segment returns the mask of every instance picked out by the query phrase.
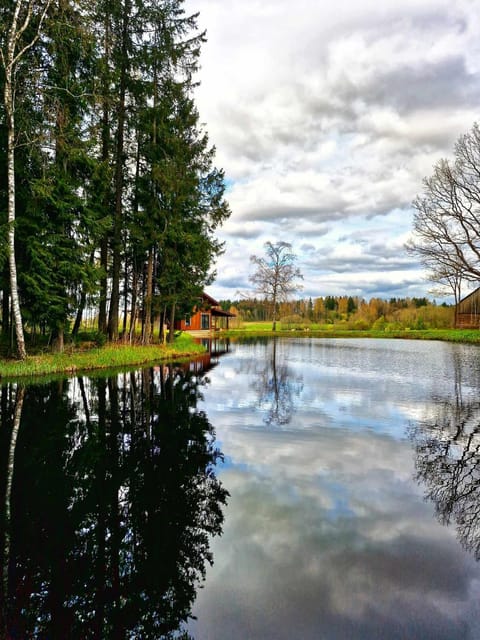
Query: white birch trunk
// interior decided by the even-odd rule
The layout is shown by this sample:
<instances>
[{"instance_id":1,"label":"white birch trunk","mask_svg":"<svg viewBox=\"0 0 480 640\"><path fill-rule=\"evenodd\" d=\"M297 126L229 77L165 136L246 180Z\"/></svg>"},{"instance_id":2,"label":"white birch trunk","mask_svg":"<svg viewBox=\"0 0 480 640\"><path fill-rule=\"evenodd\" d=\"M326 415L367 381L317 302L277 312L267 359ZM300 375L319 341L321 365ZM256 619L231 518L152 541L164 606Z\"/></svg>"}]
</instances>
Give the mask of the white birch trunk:
<instances>
[{"instance_id":1,"label":"white birch trunk","mask_svg":"<svg viewBox=\"0 0 480 640\"><path fill-rule=\"evenodd\" d=\"M22 45L21 40L29 25L32 18L35 4L32 0L16 0L10 26L8 30L4 48L0 53L5 72L4 105L6 114L7 134L7 162L8 218L8 251L12 308L16 334L18 355L23 361L26 357L26 351L18 291L15 249L15 220L16 216L15 205L16 196L15 175L15 70L18 62L39 38L41 28L52 0L46 0L38 20L36 32L30 41ZM23 11L24 16L20 18Z\"/></svg>"},{"instance_id":2,"label":"white birch trunk","mask_svg":"<svg viewBox=\"0 0 480 640\"><path fill-rule=\"evenodd\" d=\"M12 80L12 69L7 67L7 77L5 81L5 89L4 94L7 124L7 173L8 195L8 253L12 309L16 335L18 354L23 361L26 357L26 352L22 320L21 315L17 281L17 274L15 250L15 220L16 216L15 203L15 197L16 193L15 184L15 166L14 151L15 147L14 106Z\"/></svg>"}]
</instances>

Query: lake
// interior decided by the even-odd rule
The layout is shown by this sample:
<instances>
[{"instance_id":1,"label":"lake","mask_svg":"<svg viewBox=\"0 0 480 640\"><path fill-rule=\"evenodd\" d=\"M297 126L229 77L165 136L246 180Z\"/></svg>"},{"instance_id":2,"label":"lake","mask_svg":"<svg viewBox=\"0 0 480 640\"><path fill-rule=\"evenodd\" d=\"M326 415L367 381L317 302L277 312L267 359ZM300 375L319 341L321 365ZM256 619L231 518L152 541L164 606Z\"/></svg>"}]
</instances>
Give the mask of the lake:
<instances>
[{"instance_id":1,"label":"lake","mask_svg":"<svg viewBox=\"0 0 480 640\"><path fill-rule=\"evenodd\" d=\"M394 640L480 639L480 350L476 346L400 340L297 339L255 339L240 343L214 343L214 353L186 365L164 365L115 375L61 379L28 386L3 385L0 400L0 493L1 625L14 639L194 638L198 640Z\"/></svg>"}]
</instances>

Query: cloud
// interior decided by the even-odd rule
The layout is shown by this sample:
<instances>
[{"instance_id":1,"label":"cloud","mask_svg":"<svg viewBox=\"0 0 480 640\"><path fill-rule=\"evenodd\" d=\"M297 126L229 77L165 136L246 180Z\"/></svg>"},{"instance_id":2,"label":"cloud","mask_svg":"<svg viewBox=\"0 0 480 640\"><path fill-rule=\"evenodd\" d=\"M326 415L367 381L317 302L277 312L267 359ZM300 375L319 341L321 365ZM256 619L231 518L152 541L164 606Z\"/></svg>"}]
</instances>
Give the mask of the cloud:
<instances>
[{"instance_id":1,"label":"cloud","mask_svg":"<svg viewBox=\"0 0 480 640\"><path fill-rule=\"evenodd\" d=\"M391 240L411 227L410 204L438 159L452 154L454 141L471 127L478 114L480 94L480 21L474 3L467 0L451 3L445 0L369 1L338 0L334 10L313 0L262 2L247 0L224 3L213 0L188 0L187 8L200 11L200 24L208 29L208 43L204 46L197 103L216 149L218 163L227 173L232 219L222 232L227 251L220 264L223 271L240 256L258 253L265 241L289 240L297 250L305 243L305 229L314 236L318 253L331 251L334 234L325 232L325 228L363 225L375 233L368 221L380 215L393 224L388 230ZM383 264L381 247L372 242L371 248L380 250L378 260L365 260L365 284L357 283L367 294L370 280L381 272L399 285L394 272L419 268L411 257L402 256ZM333 261L331 275L361 266L346 254L343 262ZM304 286L314 292L321 274L312 267ZM393 222L399 209L404 212L400 230ZM247 276L248 264L236 262L234 268ZM420 274L416 287L428 289Z\"/></svg>"}]
</instances>

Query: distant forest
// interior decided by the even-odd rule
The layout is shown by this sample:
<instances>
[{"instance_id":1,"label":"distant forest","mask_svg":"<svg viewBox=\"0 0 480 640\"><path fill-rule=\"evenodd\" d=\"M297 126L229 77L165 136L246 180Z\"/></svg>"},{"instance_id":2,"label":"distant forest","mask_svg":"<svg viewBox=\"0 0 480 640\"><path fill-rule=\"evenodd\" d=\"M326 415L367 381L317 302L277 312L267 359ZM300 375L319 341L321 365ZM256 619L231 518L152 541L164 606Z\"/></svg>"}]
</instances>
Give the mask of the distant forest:
<instances>
[{"instance_id":1,"label":"distant forest","mask_svg":"<svg viewBox=\"0 0 480 640\"><path fill-rule=\"evenodd\" d=\"M405 329L448 328L454 325L454 307L443 303L438 305L424 297L382 299L374 297L368 301L362 298L349 296L327 296L323 297L310 298L280 303L278 309L279 329L301 329L315 325L336 324L349 329L364 330L371 329L386 330ZM260 299L253 298L234 301L225 300L220 303L224 309L233 311L237 316L236 324L240 327L243 322L259 322L271 320L272 314L270 306ZM231 321L232 328L236 323Z\"/></svg>"},{"instance_id":2,"label":"distant forest","mask_svg":"<svg viewBox=\"0 0 480 640\"><path fill-rule=\"evenodd\" d=\"M229 215L223 172L214 166L214 151L200 122L193 96L201 46L206 35L197 28L197 15L186 15L182 0L98 0L19 0L3 3L0 12L0 83L3 100L0 106L0 208L2 229L0 247L1 330L4 336L16 336L19 348L25 329L26 341L43 337L62 350L65 335L77 336L86 310L95 316L98 333L113 341L141 335L143 344L152 340L154 318L162 329L185 305L189 307L200 291L213 280L212 266L222 247L214 233Z\"/></svg>"}]
</instances>

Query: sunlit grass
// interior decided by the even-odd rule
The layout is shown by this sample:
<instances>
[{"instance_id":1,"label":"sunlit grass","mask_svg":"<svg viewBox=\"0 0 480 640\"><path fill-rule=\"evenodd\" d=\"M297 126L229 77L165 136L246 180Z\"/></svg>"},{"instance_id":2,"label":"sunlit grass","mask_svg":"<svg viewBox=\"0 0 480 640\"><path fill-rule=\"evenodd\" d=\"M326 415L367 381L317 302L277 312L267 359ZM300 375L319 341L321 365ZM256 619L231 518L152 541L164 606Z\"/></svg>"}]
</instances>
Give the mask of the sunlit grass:
<instances>
[{"instance_id":1,"label":"sunlit grass","mask_svg":"<svg viewBox=\"0 0 480 640\"><path fill-rule=\"evenodd\" d=\"M204 352L203 346L195 342L193 338L187 334L181 334L173 344L142 346L135 346L119 344L92 347L92 343L69 346L63 354L39 353L29 356L25 362L13 359L0 359L0 380L52 375L61 373L70 375L82 372L131 366L153 364L157 362L188 358ZM272 331L272 322L244 323L242 328L223 332L224 337L240 338L245 337L265 336L343 338L386 338L436 340L475 344L480 344L480 330L444 329L434 329L412 330L407 329L385 330L355 330L338 327L338 325L311 325L308 329Z\"/></svg>"},{"instance_id":2,"label":"sunlit grass","mask_svg":"<svg viewBox=\"0 0 480 640\"><path fill-rule=\"evenodd\" d=\"M282 330L272 331L272 322L244 322L242 328L231 330L225 333L232 338L246 336L251 337L255 335L263 336L267 335L288 336L309 336L335 338L374 338L381 339L389 338L435 340L466 343L480 344L480 330L452 329L373 329L357 330L345 328L338 325L312 324L303 329Z\"/></svg>"},{"instance_id":3,"label":"sunlit grass","mask_svg":"<svg viewBox=\"0 0 480 640\"><path fill-rule=\"evenodd\" d=\"M31 377L59 373L74 374L78 372L113 368L132 365L141 365L170 360L189 357L204 352L203 346L195 342L190 336L183 334L177 338L173 344L141 346L135 346L119 344L97 347L85 348L68 347L64 353L58 354L45 353L28 356L25 362L12 359L0 359L0 379L10 378Z\"/></svg>"}]
</instances>

